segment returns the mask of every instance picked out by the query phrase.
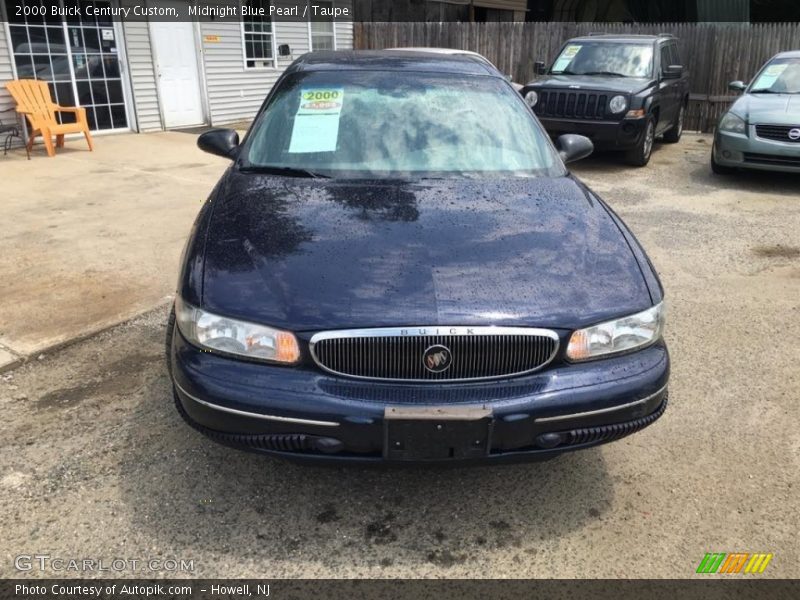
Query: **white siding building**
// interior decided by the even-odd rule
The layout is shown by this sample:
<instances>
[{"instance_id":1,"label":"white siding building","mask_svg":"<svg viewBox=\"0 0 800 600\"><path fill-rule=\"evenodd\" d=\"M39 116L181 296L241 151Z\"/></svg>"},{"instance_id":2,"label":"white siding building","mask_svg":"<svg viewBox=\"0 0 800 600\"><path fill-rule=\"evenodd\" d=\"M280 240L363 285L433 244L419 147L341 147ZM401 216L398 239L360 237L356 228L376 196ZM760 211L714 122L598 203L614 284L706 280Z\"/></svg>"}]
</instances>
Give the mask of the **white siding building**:
<instances>
[{"instance_id":1,"label":"white siding building","mask_svg":"<svg viewBox=\"0 0 800 600\"><path fill-rule=\"evenodd\" d=\"M15 107L3 84L10 80L35 78L49 81L53 97L59 104L85 106L93 131L149 131L205 125L222 125L252 118L278 77L294 59L313 49L352 49L353 39L352 22L220 18L202 17L195 21L127 20L79 17L59 18L12 14L21 0L0 0L0 111ZM189 0L93 0L93 5L117 8L147 5L182 8L185 14ZM313 0L313 4L351 9L352 0ZM268 8L271 0L222 0L234 4ZM272 0L272 5L303 5L303 1ZM0 120L13 121L13 112L0 112Z\"/></svg>"}]
</instances>

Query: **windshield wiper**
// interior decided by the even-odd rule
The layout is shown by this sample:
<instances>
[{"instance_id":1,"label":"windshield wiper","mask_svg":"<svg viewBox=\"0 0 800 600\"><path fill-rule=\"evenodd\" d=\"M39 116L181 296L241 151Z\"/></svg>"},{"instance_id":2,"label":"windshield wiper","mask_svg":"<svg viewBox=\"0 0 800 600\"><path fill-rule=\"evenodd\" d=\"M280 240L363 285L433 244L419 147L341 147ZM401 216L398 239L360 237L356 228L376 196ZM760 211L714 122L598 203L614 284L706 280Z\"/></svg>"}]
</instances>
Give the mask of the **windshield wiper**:
<instances>
[{"instance_id":1,"label":"windshield wiper","mask_svg":"<svg viewBox=\"0 0 800 600\"><path fill-rule=\"evenodd\" d=\"M290 177L323 178L330 178L330 176L302 168L283 166L250 166L239 168L243 172L247 172L265 174L269 174L282 175Z\"/></svg>"},{"instance_id":2,"label":"windshield wiper","mask_svg":"<svg viewBox=\"0 0 800 600\"><path fill-rule=\"evenodd\" d=\"M776 91L771 89L765 88L761 88L763 89L755 89L750 91L751 95L753 93L777 94L789 94L793 92L783 91Z\"/></svg>"},{"instance_id":3,"label":"windshield wiper","mask_svg":"<svg viewBox=\"0 0 800 600\"><path fill-rule=\"evenodd\" d=\"M603 76L628 77L628 75L621 73L617 72L605 71L592 71L588 72L581 73L581 75L585 75L594 76L598 75Z\"/></svg>"}]
</instances>

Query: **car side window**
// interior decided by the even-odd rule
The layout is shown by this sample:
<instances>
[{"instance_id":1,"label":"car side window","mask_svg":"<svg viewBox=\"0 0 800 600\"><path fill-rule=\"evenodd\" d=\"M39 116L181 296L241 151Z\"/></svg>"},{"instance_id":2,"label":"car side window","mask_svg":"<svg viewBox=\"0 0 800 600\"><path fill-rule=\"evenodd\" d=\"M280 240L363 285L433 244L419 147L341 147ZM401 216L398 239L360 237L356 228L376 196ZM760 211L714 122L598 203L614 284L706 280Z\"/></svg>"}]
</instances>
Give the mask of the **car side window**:
<instances>
[{"instance_id":1,"label":"car side window","mask_svg":"<svg viewBox=\"0 0 800 600\"><path fill-rule=\"evenodd\" d=\"M679 49L677 43L670 44L672 61L671 62L672 65L682 65Z\"/></svg>"},{"instance_id":2,"label":"car side window","mask_svg":"<svg viewBox=\"0 0 800 600\"><path fill-rule=\"evenodd\" d=\"M662 45L660 49L661 71L662 76L666 72L667 68L672 64L671 59L672 61L669 45Z\"/></svg>"}]
</instances>

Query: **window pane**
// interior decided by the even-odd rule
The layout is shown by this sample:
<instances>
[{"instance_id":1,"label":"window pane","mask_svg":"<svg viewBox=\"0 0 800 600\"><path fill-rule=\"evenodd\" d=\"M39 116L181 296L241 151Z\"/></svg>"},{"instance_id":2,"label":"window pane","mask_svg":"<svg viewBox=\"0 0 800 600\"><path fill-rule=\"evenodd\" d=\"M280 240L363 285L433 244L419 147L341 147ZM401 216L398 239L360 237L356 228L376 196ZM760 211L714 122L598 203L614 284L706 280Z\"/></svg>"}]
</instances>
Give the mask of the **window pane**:
<instances>
[{"instance_id":1,"label":"window pane","mask_svg":"<svg viewBox=\"0 0 800 600\"><path fill-rule=\"evenodd\" d=\"M18 53L29 52L28 43L28 39L26 29L24 26L19 26L11 25L9 26L11 37L11 47L13 51Z\"/></svg>"},{"instance_id":2,"label":"window pane","mask_svg":"<svg viewBox=\"0 0 800 600\"><path fill-rule=\"evenodd\" d=\"M57 83L52 85L55 89L57 97L57 103L62 106L74 106L75 104L74 95L71 82L65 82L63 83ZM73 122L69 120L65 122Z\"/></svg>"},{"instance_id":3,"label":"window pane","mask_svg":"<svg viewBox=\"0 0 800 600\"><path fill-rule=\"evenodd\" d=\"M28 32L30 43L26 52L39 53L47 53L48 49L46 32L44 27L40 27L29 27Z\"/></svg>"},{"instance_id":4,"label":"window pane","mask_svg":"<svg viewBox=\"0 0 800 600\"><path fill-rule=\"evenodd\" d=\"M111 105L111 111L113 122L113 128L124 128L128 127L126 113L124 105Z\"/></svg>"},{"instance_id":5,"label":"window pane","mask_svg":"<svg viewBox=\"0 0 800 600\"><path fill-rule=\"evenodd\" d=\"M88 106L86 110L87 114L87 121L88 119L90 129L93 130L97 129L97 121L96 121L94 108Z\"/></svg>"},{"instance_id":6,"label":"window pane","mask_svg":"<svg viewBox=\"0 0 800 600\"><path fill-rule=\"evenodd\" d=\"M102 105L104 106L95 106L95 115L98 129L110 129L112 126L111 115L110 110L108 106Z\"/></svg>"},{"instance_id":7,"label":"window pane","mask_svg":"<svg viewBox=\"0 0 800 600\"><path fill-rule=\"evenodd\" d=\"M109 102L112 103L119 104L123 103L123 96L121 80L117 79L111 79L106 81L108 90Z\"/></svg>"},{"instance_id":8,"label":"window pane","mask_svg":"<svg viewBox=\"0 0 800 600\"><path fill-rule=\"evenodd\" d=\"M55 54L50 56L51 62L51 71L50 71L52 79L58 81L71 81L71 75L69 65L69 58L66 54L56 55Z\"/></svg>"},{"instance_id":9,"label":"window pane","mask_svg":"<svg viewBox=\"0 0 800 600\"><path fill-rule=\"evenodd\" d=\"M85 106L93 104L90 83L87 81L77 81L78 95L78 105Z\"/></svg>"},{"instance_id":10,"label":"window pane","mask_svg":"<svg viewBox=\"0 0 800 600\"><path fill-rule=\"evenodd\" d=\"M94 28L83 28L84 43L87 52L99 52L101 47L99 40L98 34L98 30Z\"/></svg>"},{"instance_id":11,"label":"window pane","mask_svg":"<svg viewBox=\"0 0 800 600\"><path fill-rule=\"evenodd\" d=\"M15 57L15 61L17 74L20 79L27 79L34 78L35 74L35 71L31 55L21 55L17 54Z\"/></svg>"},{"instance_id":12,"label":"window pane","mask_svg":"<svg viewBox=\"0 0 800 600\"><path fill-rule=\"evenodd\" d=\"M313 51L328 50L333 50L334 48L333 37L329 35L312 35L312 47Z\"/></svg>"}]
</instances>

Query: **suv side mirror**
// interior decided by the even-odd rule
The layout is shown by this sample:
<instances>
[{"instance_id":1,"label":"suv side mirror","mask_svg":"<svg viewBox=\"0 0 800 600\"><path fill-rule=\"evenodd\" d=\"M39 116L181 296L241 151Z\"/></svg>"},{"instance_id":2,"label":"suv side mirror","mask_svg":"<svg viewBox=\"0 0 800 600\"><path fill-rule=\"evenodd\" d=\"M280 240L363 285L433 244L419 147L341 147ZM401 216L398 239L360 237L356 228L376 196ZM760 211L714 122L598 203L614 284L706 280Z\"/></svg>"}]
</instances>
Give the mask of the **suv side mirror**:
<instances>
[{"instance_id":1,"label":"suv side mirror","mask_svg":"<svg viewBox=\"0 0 800 600\"><path fill-rule=\"evenodd\" d=\"M664 69L663 76L664 79L679 79L683 74L683 65L669 65Z\"/></svg>"},{"instance_id":2,"label":"suv side mirror","mask_svg":"<svg viewBox=\"0 0 800 600\"><path fill-rule=\"evenodd\" d=\"M746 85L743 81L737 81L729 82L729 90L742 93L747 87L747 83Z\"/></svg>"},{"instance_id":3,"label":"suv side mirror","mask_svg":"<svg viewBox=\"0 0 800 600\"><path fill-rule=\"evenodd\" d=\"M233 160L238 152L239 142L239 135L235 130L229 129L213 129L200 135L197 141L198 147L205 152Z\"/></svg>"},{"instance_id":4,"label":"suv side mirror","mask_svg":"<svg viewBox=\"0 0 800 600\"><path fill-rule=\"evenodd\" d=\"M556 147L562 160L566 163L578 161L591 155L594 150L593 142L588 138L584 136L573 134L560 135L556 140Z\"/></svg>"},{"instance_id":5,"label":"suv side mirror","mask_svg":"<svg viewBox=\"0 0 800 600\"><path fill-rule=\"evenodd\" d=\"M545 74L547 69L546 68L545 62L541 61L536 61L534 64L534 68L535 74L540 75L541 75Z\"/></svg>"}]
</instances>

